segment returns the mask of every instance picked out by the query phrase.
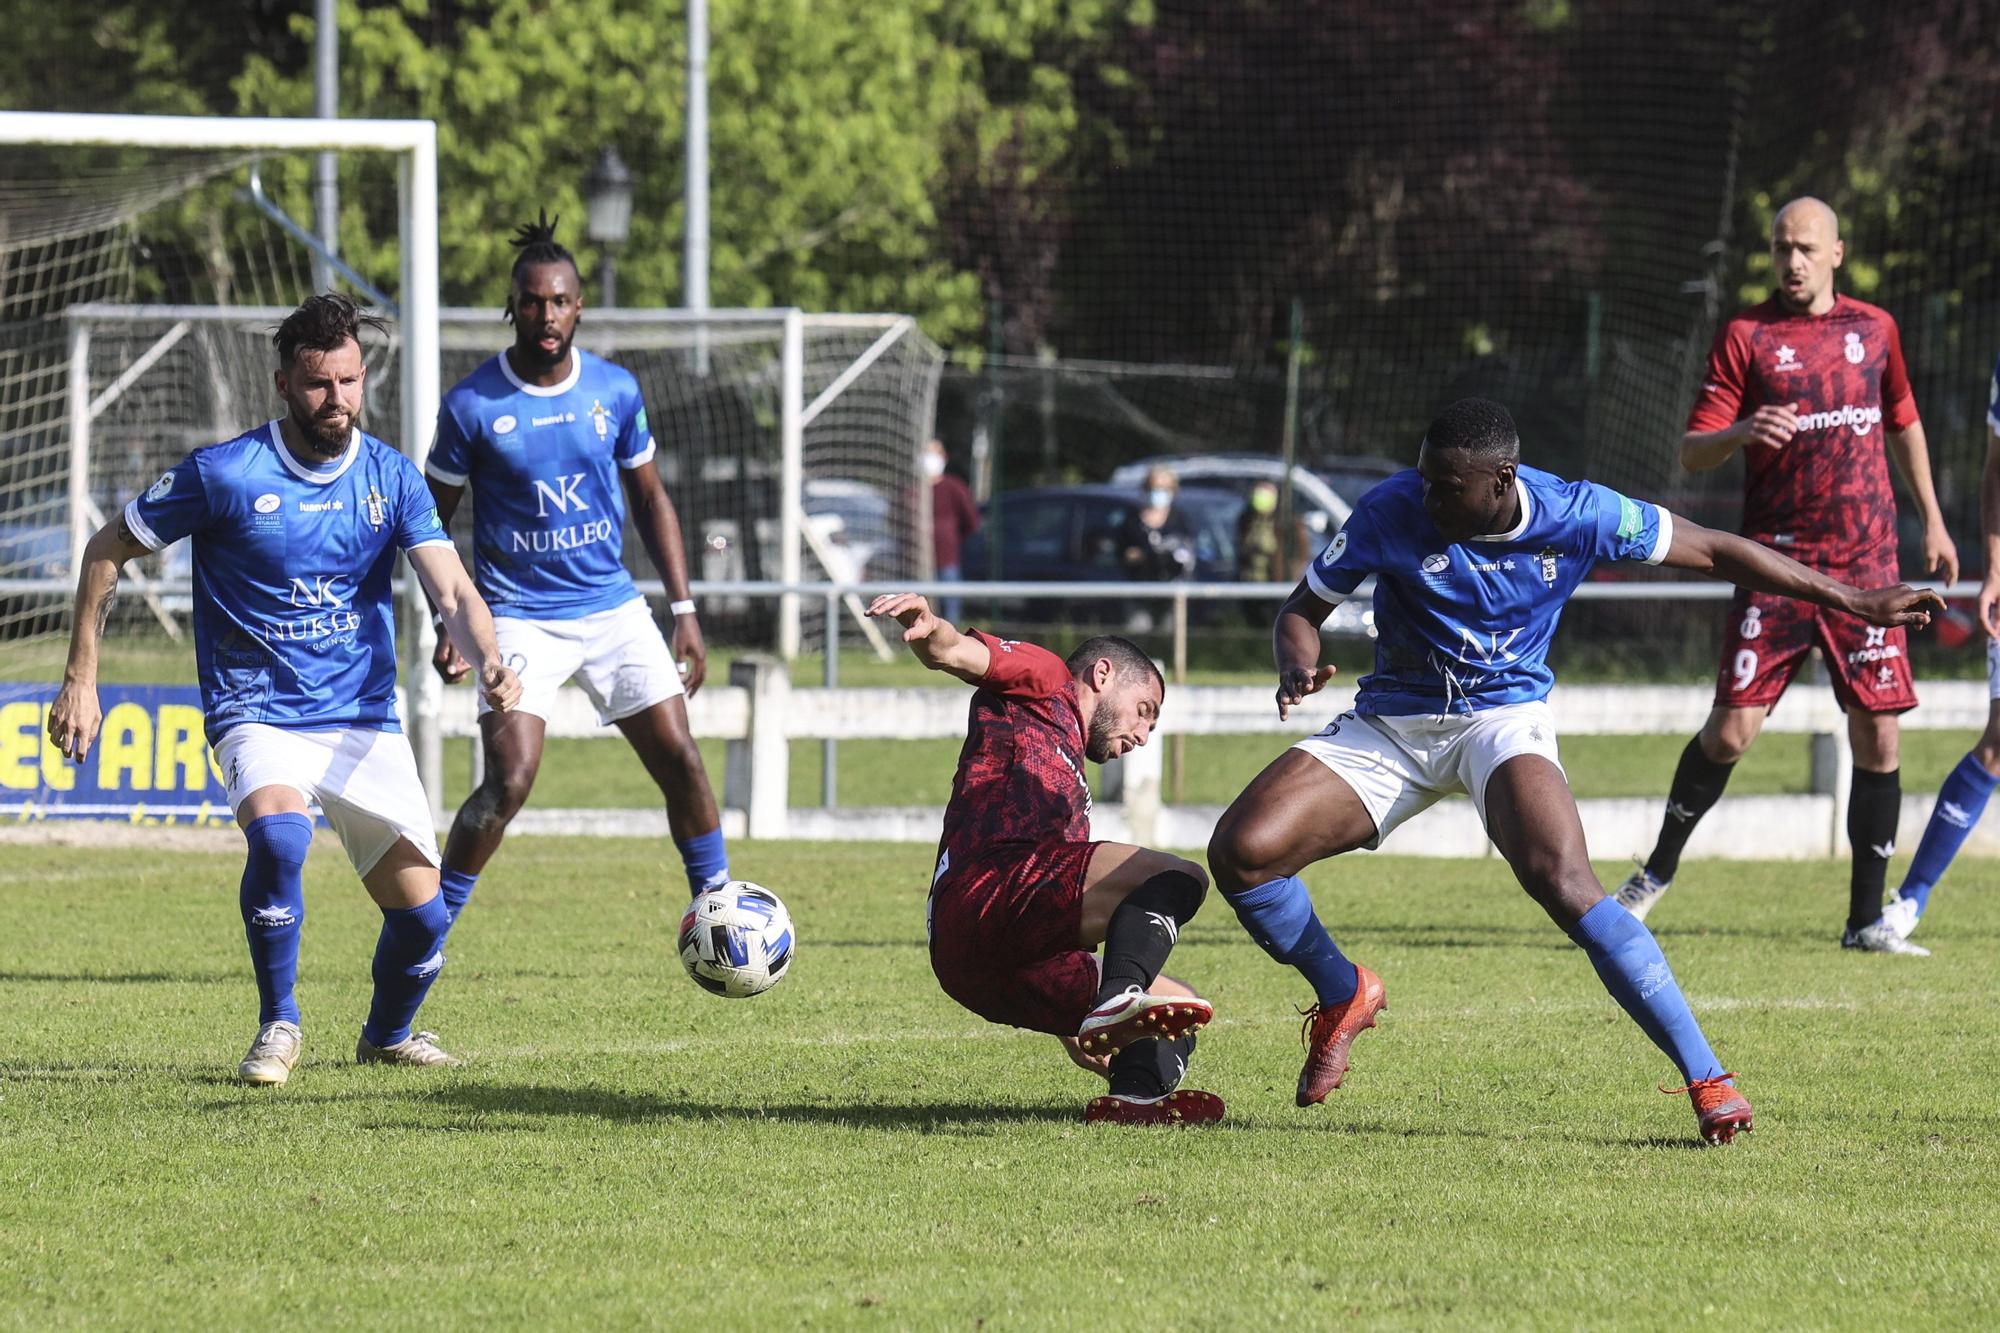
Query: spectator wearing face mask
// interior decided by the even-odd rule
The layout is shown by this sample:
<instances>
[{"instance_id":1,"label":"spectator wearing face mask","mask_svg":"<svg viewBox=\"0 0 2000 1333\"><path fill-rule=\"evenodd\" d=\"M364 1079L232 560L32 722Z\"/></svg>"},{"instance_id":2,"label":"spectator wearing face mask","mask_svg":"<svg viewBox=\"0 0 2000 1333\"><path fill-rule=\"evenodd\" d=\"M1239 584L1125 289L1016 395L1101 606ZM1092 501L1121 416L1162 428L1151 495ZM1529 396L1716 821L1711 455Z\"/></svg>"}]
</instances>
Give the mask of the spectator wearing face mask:
<instances>
[{"instance_id":1,"label":"spectator wearing face mask","mask_svg":"<svg viewBox=\"0 0 2000 1333\"><path fill-rule=\"evenodd\" d=\"M1129 578L1143 582L1190 578L1195 563L1194 534L1183 511L1176 504L1178 482L1172 471L1156 467L1147 474L1144 503L1126 517L1120 533L1121 564Z\"/></svg>"},{"instance_id":2,"label":"spectator wearing face mask","mask_svg":"<svg viewBox=\"0 0 2000 1333\"><path fill-rule=\"evenodd\" d=\"M929 481L931 498L931 526L935 576L939 581L956 583L962 580L961 553L964 540L980 527L980 514L966 482L946 471L947 453L941 441L933 438L925 446L921 461L923 470ZM962 619L962 601L954 596L941 599L940 612L944 619L957 623Z\"/></svg>"}]
</instances>

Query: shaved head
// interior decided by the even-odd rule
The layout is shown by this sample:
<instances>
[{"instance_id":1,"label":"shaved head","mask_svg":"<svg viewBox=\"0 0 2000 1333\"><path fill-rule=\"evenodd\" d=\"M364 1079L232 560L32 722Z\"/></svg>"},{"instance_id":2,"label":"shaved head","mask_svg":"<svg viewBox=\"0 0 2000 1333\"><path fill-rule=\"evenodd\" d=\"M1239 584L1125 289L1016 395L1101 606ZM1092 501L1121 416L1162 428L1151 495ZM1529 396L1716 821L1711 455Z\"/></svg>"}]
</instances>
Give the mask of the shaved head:
<instances>
[{"instance_id":1,"label":"shaved head","mask_svg":"<svg viewBox=\"0 0 2000 1333\"><path fill-rule=\"evenodd\" d=\"M1793 314L1818 315L1831 310L1836 300L1832 276L1844 259L1844 245L1839 236L1838 216L1821 200L1809 196L1791 200L1779 210L1772 223L1771 250L1780 303Z\"/></svg>"},{"instance_id":2,"label":"shaved head","mask_svg":"<svg viewBox=\"0 0 2000 1333\"><path fill-rule=\"evenodd\" d=\"M1790 201L1780 208L1773 221L1773 237L1790 224L1824 231L1829 240L1839 240L1839 227L1837 215L1831 207L1817 197L1803 196Z\"/></svg>"}]
</instances>

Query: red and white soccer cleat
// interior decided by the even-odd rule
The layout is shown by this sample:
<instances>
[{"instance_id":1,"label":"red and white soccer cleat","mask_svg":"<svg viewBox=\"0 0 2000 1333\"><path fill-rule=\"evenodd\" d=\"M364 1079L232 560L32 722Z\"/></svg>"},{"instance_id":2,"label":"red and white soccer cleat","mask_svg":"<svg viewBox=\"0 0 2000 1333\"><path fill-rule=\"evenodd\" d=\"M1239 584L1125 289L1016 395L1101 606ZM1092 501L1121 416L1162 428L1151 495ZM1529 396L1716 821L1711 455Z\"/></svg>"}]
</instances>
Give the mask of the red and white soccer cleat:
<instances>
[{"instance_id":1,"label":"red and white soccer cleat","mask_svg":"<svg viewBox=\"0 0 2000 1333\"><path fill-rule=\"evenodd\" d=\"M1190 1089L1177 1089L1158 1098L1150 1099L1106 1095L1095 1098L1086 1106L1084 1117L1085 1123L1107 1123L1131 1125L1191 1125L1219 1122L1224 1116L1224 1104L1221 1098L1209 1092Z\"/></svg>"},{"instance_id":2,"label":"red and white soccer cleat","mask_svg":"<svg viewBox=\"0 0 2000 1333\"><path fill-rule=\"evenodd\" d=\"M1738 1132L1749 1133L1752 1129L1752 1107L1745 1097L1727 1081L1735 1076L1726 1072L1705 1079L1695 1080L1680 1088L1660 1088L1661 1092L1668 1095L1689 1094L1696 1113L1700 1136L1711 1145L1728 1144Z\"/></svg>"},{"instance_id":3,"label":"red and white soccer cleat","mask_svg":"<svg viewBox=\"0 0 2000 1333\"><path fill-rule=\"evenodd\" d=\"M1344 1004L1331 1008L1316 1004L1304 1011L1301 1037L1308 1053L1298 1081L1296 1104L1301 1107L1318 1104L1341 1083L1348 1066L1349 1047L1362 1030L1374 1027L1377 1013L1386 1009L1385 991L1379 977L1367 967L1356 964L1357 987L1354 995Z\"/></svg>"},{"instance_id":4,"label":"red and white soccer cleat","mask_svg":"<svg viewBox=\"0 0 2000 1333\"><path fill-rule=\"evenodd\" d=\"M1153 995L1130 990L1097 1007L1086 1017L1078 1031L1078 1043L1085 1054L1110 1056L1139 1041L1156 1038L1171 1040L1203 1028L1214 1017L1211 1003L1197 997Z\"/></svg>"}]
</instances>

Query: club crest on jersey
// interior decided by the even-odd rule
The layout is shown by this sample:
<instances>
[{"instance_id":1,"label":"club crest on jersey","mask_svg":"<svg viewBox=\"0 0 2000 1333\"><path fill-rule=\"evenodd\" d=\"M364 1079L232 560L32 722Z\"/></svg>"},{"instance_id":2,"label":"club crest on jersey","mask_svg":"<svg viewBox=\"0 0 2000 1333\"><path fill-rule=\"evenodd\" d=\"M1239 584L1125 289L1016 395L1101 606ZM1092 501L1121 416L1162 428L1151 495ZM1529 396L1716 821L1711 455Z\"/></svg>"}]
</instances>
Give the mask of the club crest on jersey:
<instances>
[{"instance_id":1,"label":"club crest on jersey","mask_svg":"<svg viewBox=\"0 0 2000 1333\"><path fill-rule=\"evenodd\" d=\"M1850 364L1859 365L1865 360L1867 353L1859 332L1850 332L1845 335L1843 351L1844 356Z\"/></svg>"},{"instance_id":2,"label":"club crest on jersey","mask_svg":"<svg viewBox=\"0 0 2000 1333\"><path fill-rule=\"evenodd\" d=\"M603 405L600 400L594 400L592 405L587 414L592 418L596 433L599 439L607 439L609 435L609 422L612 414L610 410Z\"/></svg>"},{"instance_id":3,"label":"club crest on jersey","mask_svg":"<svg viewBox=\"0 0 2000 1333\"><path fill-rule=\"evenodd\" d=\"M373 484L364 500L364 508L371 527L379 529L386 521L386 499Z\"/></svg>"},{"instance_id":4,"label":"club crest on jersey","mask_svg":"<svg viewBox=\"0 0 2000 1333\"><path fill-rule=\"evenodd\" d=\"M1541 576L1547 586L1553 587L1557 579L1557 563L1560 553L1553 546L1543 548L1538 557Z\"/></svg>"}]
</instances>

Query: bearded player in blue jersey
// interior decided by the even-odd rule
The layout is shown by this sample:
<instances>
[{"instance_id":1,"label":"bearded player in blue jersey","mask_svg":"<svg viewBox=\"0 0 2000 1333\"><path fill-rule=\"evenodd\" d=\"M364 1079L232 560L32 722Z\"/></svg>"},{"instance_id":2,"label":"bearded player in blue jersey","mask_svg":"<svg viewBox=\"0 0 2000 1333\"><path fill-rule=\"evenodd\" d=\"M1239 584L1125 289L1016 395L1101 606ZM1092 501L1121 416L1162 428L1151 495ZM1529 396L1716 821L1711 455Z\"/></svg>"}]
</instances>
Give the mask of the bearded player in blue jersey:
<instances>
[{"instance_id":1,"label":"bearded player in blue jersey","mask_svg":"<svg viewBox=\"0 0 2000 1333\"><path fill-rule=\"evenodd\" d=\"M1519 464L1519 436L1504 406L1469 398L1447 407L1427 431L1415 469L1398 474L1367 493L1281 609L1274 632L1280 716L1325 685L1334 669L1319 664L1320 626L1335 605L1375 578L1376 669L1358 685L1356 707L1270 764L1225 812L1208 850L1214 881L1260 946L1307 977L1317 996L1304 1024L1308 1056L1296 1092L1301 1107L1321 1102L1343 1080L1352 1041L1386 1005L1380 978L1344 957L1318 919L1299 872L1327 856L1379 844L1395 827L1449 793L1470 794L1492 840L1531 897L1585 952L1611 995L1678 1067L1705 1140L1724 1143L1751 1126L1752 1109L1711 1051L1651 933L1602 889L1590 863L1576 806L1559 762L1546 653L1563 606L1593 565L1606 559L1666 564L1850 612L1878 625L1923 625L1942 604L1934 593L1900 586L1860 592L1745 539L1705 529L1592 482L1573 483Z\"/></svg>"},{"instance_id":2,"label":"bearded player in blue jersey","mask_svg":"<svg viewBox=\"0 0 2000 1333\"><path fill-rule=\"evenodd\" d=\"M207 735L249 850L239 900L260 997L259 1031L238 1071L248 1084L283 1085L301 1054L300 1011L293 993L303 915L302 871L313 830L308 805L319 805L384 918L373 965L374 994L356 1049L356 1060L422 1067L457 1063L429 1032L412 1032L413 1018L443 964L447 926L429 805L395 709L396 665L391 580L399 549L471 658L488 705L505 711L520 697L520 683L499 656L490 615L449 542L417 468L393 448L357 429L366 370L358 340L364 320L351 301L329 294L308 299L276 330L276 387L288 414L231 441L195 450L93 537L84 552L64 683L49 712L48 732L57 749L80 763L103 722L95 686L99 645L120 571L126 562L188 537L193 546L195 640Z\"/></svg>"},{"instance_id":3,"label":"bearded player in blue jersey","mask_svg":"<svg viewBox=\"0 0 2000 1333\"><path fill-rule=\"evenodd\" d=\"M501 713L480 707L486 771L453 822L444 853L443 890L455 919L534 784L557 690L573 677L591 698L601 724L618 726L662 793L671 832L694 895L730 879L719 813L690 729L685 700L704 680L705 646L690 591L678 516L653 463L656 450L636 379L620 367L572 345L583 302L578 268L545 216L518 229L507 311L516 339L446 394L426 472L442 521L448 526L467 486L474 492L474 568L477 584L494 611L500 650L521 675L525 692L519 707ZM622 559L627 508L666 587L675 626L670 650ZM441 633L435 664L449 682L468 670L452 636Z\"/></svg>"}]
</instances>

